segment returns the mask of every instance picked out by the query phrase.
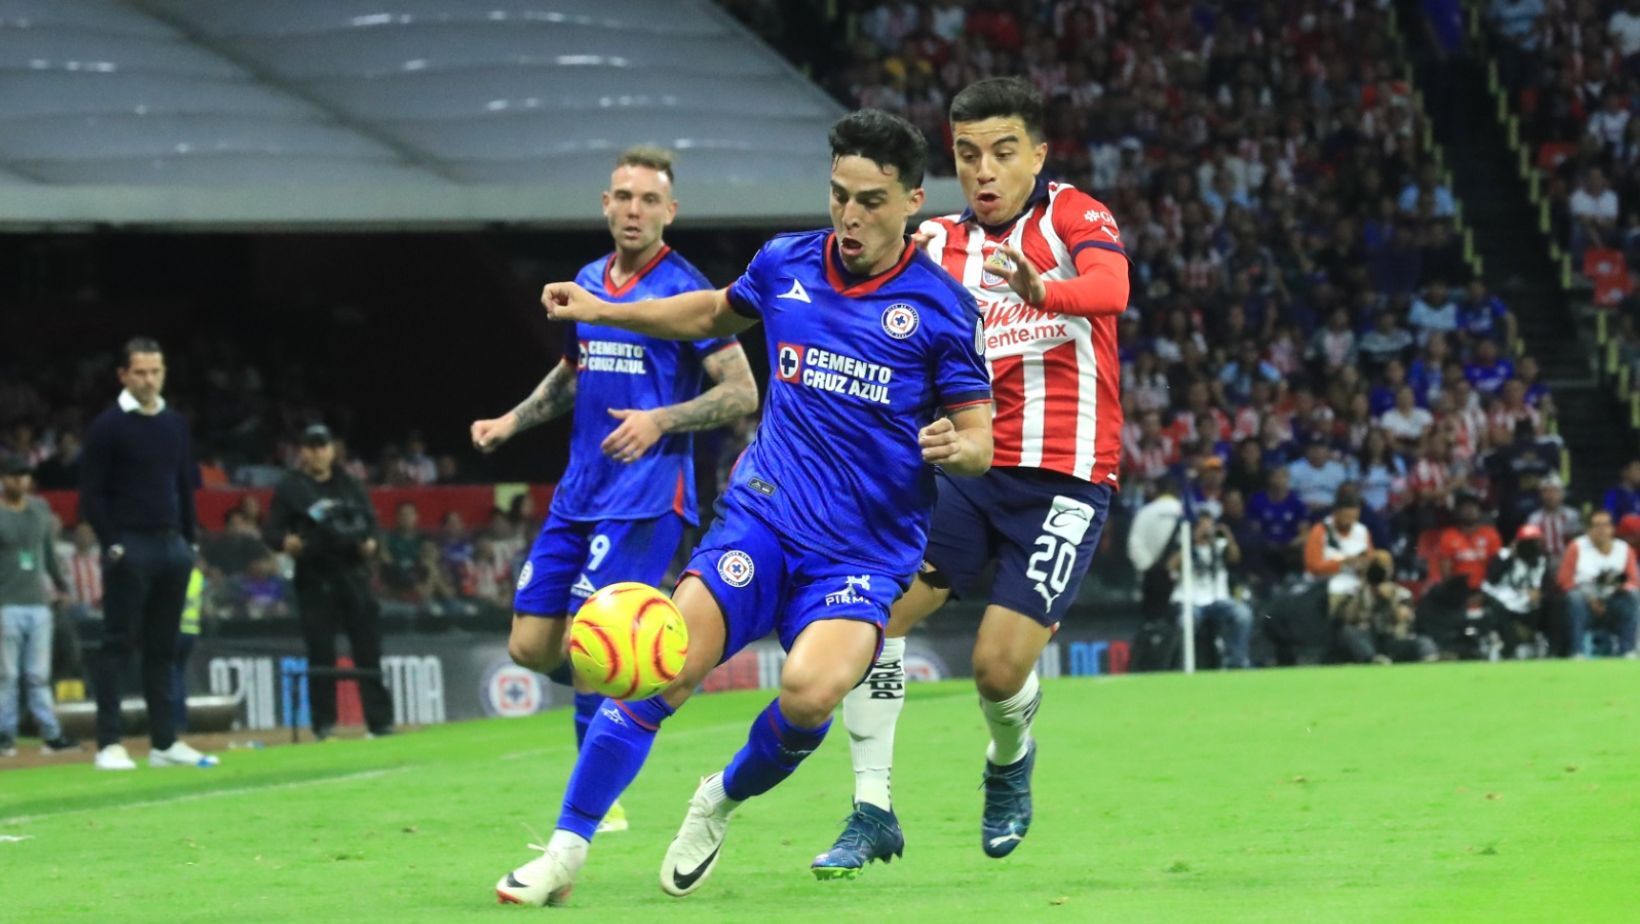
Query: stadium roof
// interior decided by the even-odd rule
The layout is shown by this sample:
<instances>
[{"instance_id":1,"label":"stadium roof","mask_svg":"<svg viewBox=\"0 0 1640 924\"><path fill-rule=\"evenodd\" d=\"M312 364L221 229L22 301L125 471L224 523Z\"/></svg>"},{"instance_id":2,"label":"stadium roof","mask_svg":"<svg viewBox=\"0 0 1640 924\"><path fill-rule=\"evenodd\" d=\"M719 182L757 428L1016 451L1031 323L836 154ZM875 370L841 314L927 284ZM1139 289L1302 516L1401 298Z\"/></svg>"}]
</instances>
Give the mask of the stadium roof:
<instances>
[{"instance_id":1,"label":"stadium roof","mask_svg":"<svg viewBox=\"0 0 1640 924\"><path fill-rule=\"evenodd\" d=\"M0 0L0 225L16 228L126 224L201 227L439 227L499 223L554 227L599 226L589 190L602 188L615 152L635 143L658 143L678 151L680 197L690 221L733 223L812 221L825 215L826 129L844 110L708 0ZM962 203L953 183L932 186L931 207L954 210Z\"/></svg>"}]
</instances>

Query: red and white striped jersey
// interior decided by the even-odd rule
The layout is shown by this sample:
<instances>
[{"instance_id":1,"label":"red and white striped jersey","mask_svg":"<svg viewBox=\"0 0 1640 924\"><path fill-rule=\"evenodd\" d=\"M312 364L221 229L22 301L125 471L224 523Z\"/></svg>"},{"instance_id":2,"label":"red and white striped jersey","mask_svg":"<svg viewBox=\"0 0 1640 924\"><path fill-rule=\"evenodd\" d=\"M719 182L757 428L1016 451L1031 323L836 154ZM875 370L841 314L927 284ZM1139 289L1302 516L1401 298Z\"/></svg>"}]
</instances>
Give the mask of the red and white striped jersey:
<instances>
[{"instance_id":1,"label":"red and white striped jersey","mask_svg":"<svg viewBox=\"0 0 1640 924\"><path fill-rule=\"evenodd\" d=\"M1084 314L1030 307L1010 288L1006 280L983 267L998 246L1008 245L1026 256L1052 290L1054 282L1076 279L1096 250L1123 256L1125 281L1125 254L1114 217L1102 203L1066 184L1039 182L1020 217L1004 228L986 229L969 212L925 221L919 230L930 235L927 252L974 296L982 313L994 402L994 467L1041 468L1092 482L1115 485L1122 458L1122 416L1116 318L1125 305Z\"/></svg>"}]
</instances>

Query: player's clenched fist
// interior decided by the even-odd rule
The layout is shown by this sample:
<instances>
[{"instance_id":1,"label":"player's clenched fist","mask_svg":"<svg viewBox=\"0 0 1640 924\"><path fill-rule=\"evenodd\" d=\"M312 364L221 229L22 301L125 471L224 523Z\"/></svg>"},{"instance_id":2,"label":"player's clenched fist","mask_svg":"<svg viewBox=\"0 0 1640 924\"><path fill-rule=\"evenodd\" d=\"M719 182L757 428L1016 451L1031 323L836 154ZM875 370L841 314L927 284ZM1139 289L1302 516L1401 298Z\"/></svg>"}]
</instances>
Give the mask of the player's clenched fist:
<instances>
[{"instance_id":1,"label":"player's clenched fist","mask_svg":"<svg viewBox=\"0 0 1640 924\"><path fill-rule=\"evenodd\" d=\"M485 454L498 448L516 433L516 417L510 413L499 418L474 421L470 428L471 439L474 447Z\"/></svg>"},{"instance_id":2,"label":"player's clenched fist","mask_svg":"<svg viewBox=\"0 0 1640 924\"><path fill-rule=\"evenodd\" d=\"M544 287L541 300L551 320L596 322L606 303L594 296L581 286L573 282L549 283Z\"/></svg>"},{"instance_id":3,"label":"player's clenched fist","mask_svg":"<svg viewBox=\"0 0 1640 924\"><path fill-rule=\"evenodd\" d=\"M918 440L923 461L930 464L945 465L960 464L963 460L965 450L971 448L968 440L964 439L950 419L942 417L920 430Z\"/></svg>"}]
</instances>

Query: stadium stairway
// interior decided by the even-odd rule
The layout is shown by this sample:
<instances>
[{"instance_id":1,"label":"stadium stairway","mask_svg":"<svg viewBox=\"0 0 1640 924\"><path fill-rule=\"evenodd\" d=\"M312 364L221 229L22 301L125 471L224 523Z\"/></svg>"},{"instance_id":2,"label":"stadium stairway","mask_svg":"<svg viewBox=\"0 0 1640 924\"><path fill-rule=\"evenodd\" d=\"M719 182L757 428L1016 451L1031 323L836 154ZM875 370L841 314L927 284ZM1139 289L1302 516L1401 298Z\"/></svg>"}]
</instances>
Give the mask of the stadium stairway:
<instances>
[{"instance_id":1,"label":"stadium stairway","mask_svg":"<svg viewBox=\"0 0 1640 924\"><path fill-rule=\"evenodd\" d=\"M1417 82L1424 92L1436 140L1452 167L1452 191L1462 205L1486 282L1515 315L1524 351L1536 357L1554 396L1558 413L1557 428L1571 457L1570 484L1585 497L1612 482L1636 441L1629 427L1629 411L1598 378L1598 349L1593 324L1578 311L1561 282L1561 269L1554 261L1503 124L1497 118L1483 63L1473 58L1455 57L1439 60L1426 56L1417 65Z\"/></svg>"}]
</instances>

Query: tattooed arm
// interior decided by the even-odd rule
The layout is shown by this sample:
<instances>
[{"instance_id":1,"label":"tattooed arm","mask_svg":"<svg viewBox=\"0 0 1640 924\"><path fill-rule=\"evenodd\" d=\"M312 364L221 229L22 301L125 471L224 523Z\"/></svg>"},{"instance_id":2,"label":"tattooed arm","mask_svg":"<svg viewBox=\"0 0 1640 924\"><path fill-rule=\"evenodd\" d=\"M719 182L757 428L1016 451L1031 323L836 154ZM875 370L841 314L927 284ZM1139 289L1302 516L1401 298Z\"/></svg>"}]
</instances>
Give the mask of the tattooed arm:
<instances>
[{"instance_id":1,"label":"tattooed arm","mask_svg":"<svg viewBox=\"0 0 1640 924\"><path fill-rule=\"evenodd\" d=\"M560 416L573 406L576 394L576 372L572 363L566 360L556 365L533 391L511 411L499 418L475 421L471 426L471 436L474 447L485 453L493 451L518 433Z\"/></svg>"},{"instance_id":2,"label":"tattooed arm","mask_svg":"<svg viewBox=\"0 0 1640 924\"><path fill-rule=\"evenodd\" d=\"M719 427L754 411L758 404L757 387L742 347L735 344L716 351L703 360L703 369L715 384L695 398L674 405L646 410L611 409L610 414L623 422L606 439L601 447L605 454L619 461L629 462L641 457L666 433L698 431Z\"/></svg>"}]
</instances>

